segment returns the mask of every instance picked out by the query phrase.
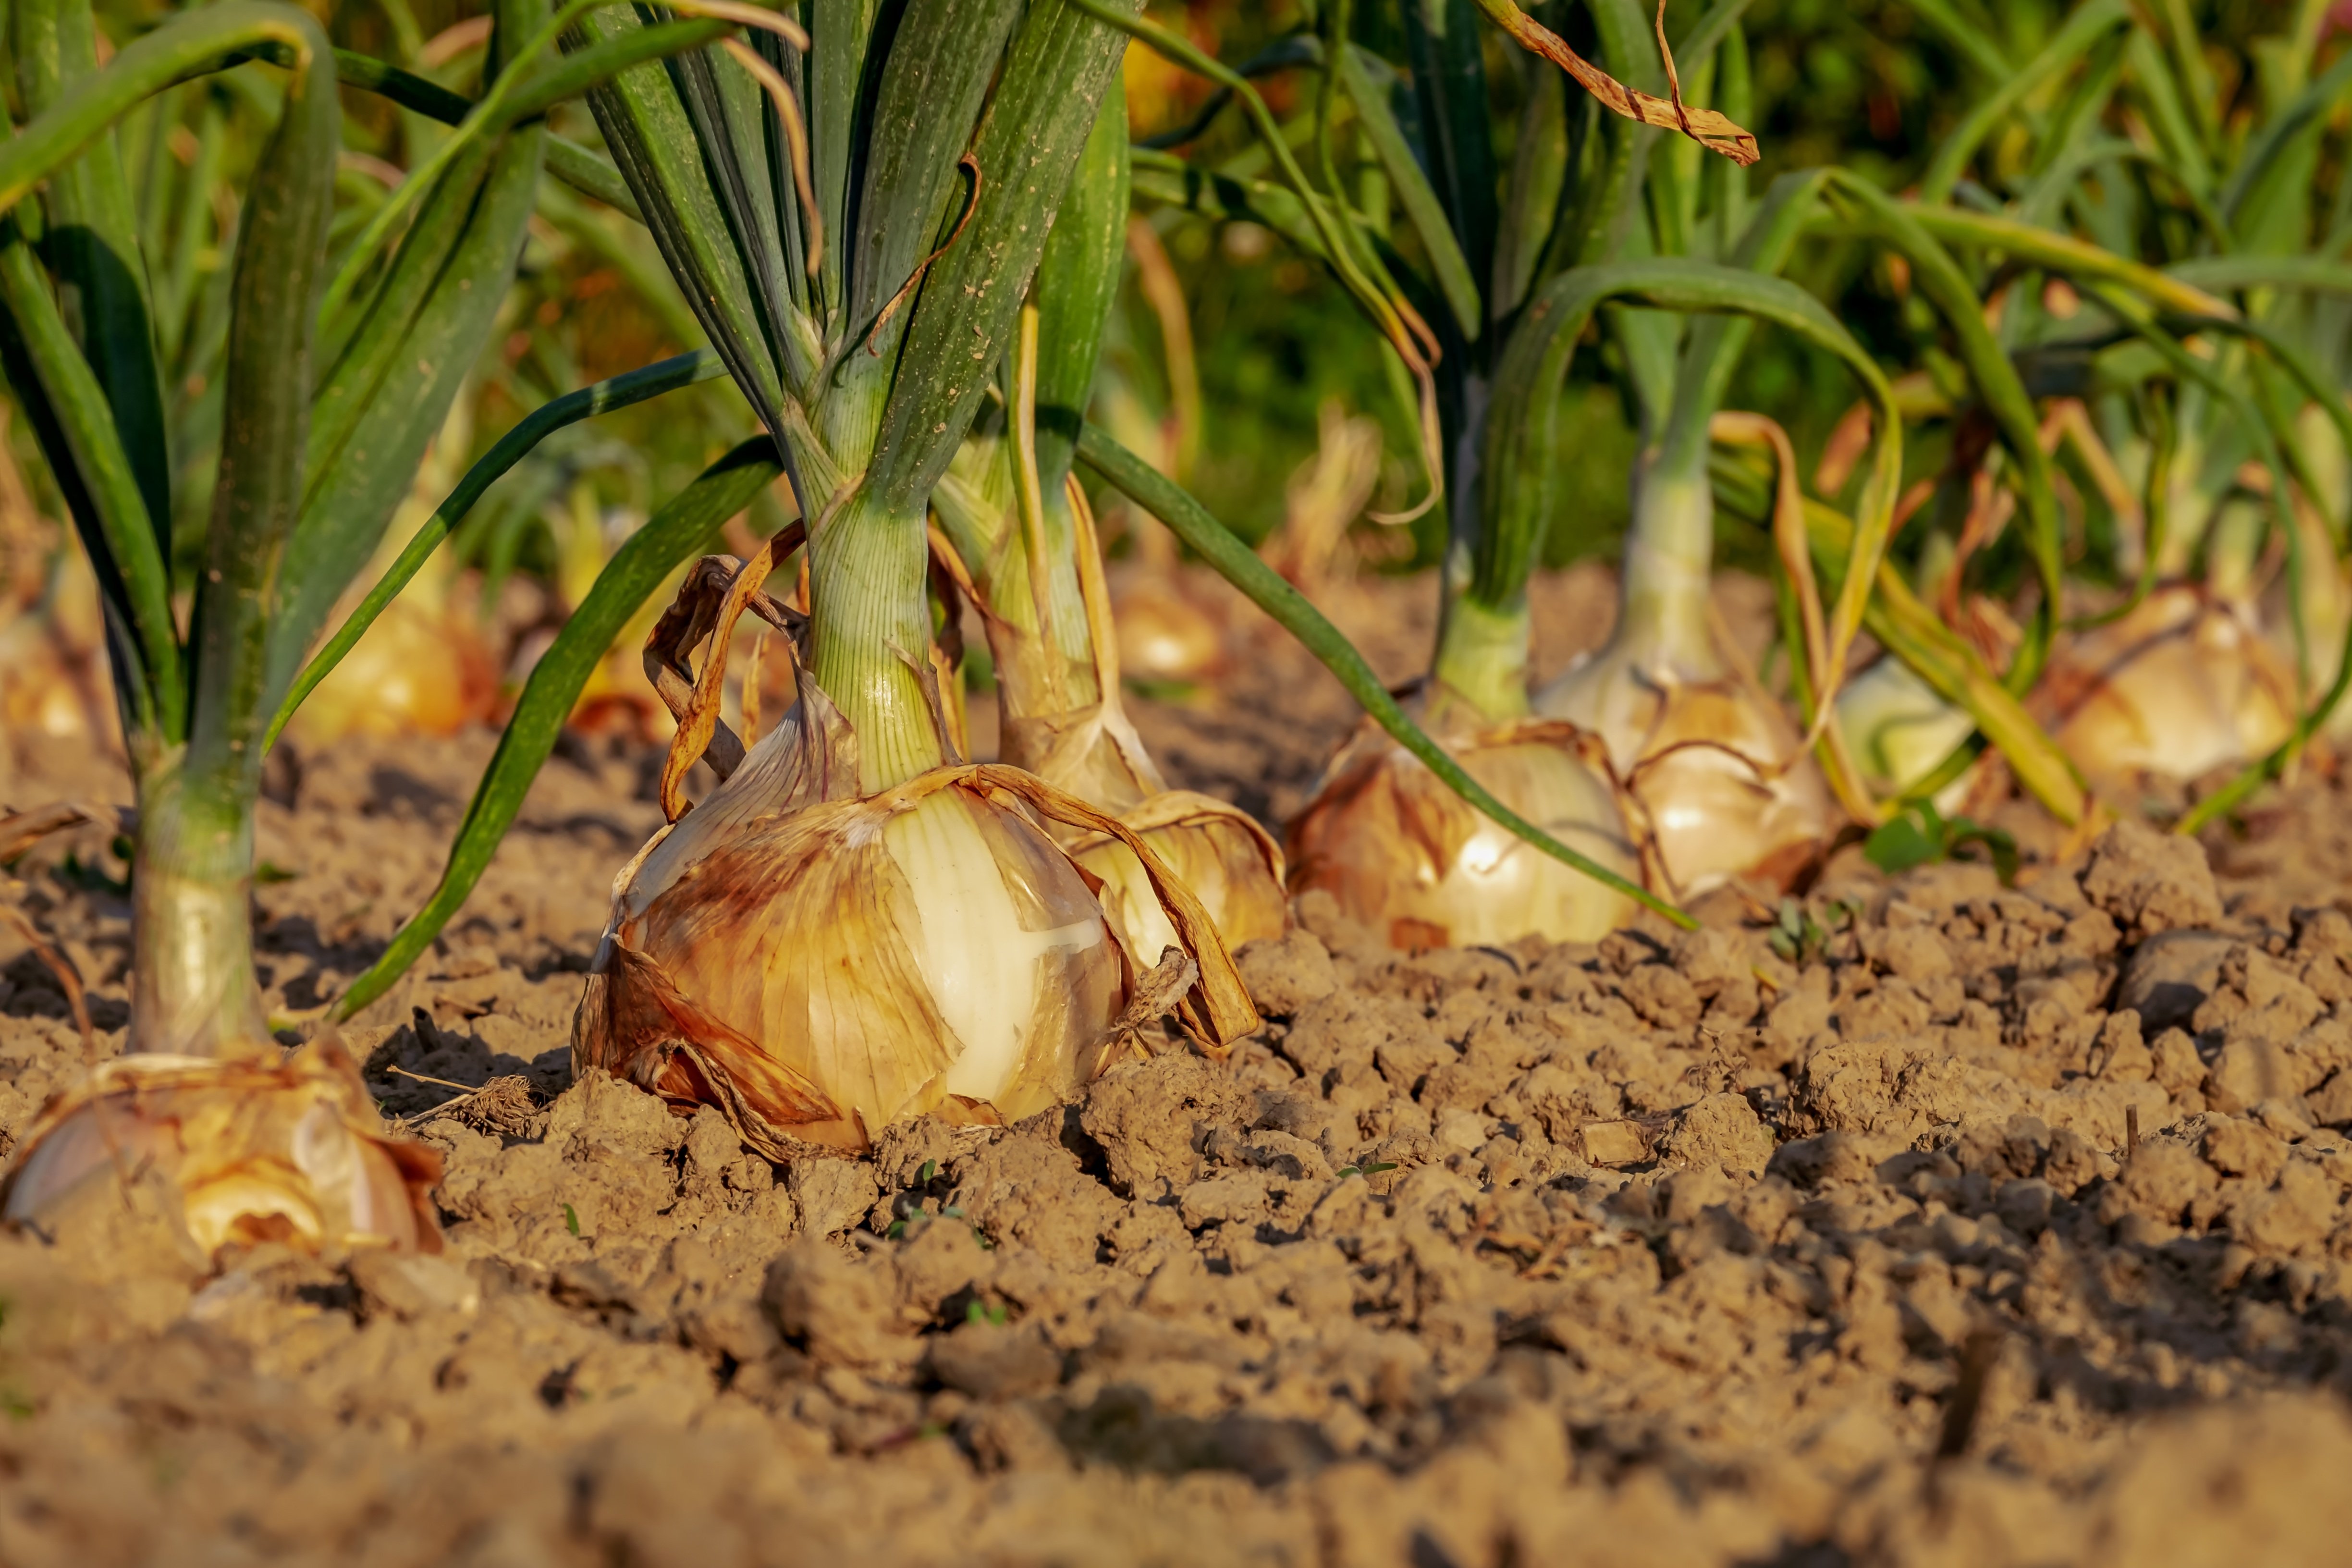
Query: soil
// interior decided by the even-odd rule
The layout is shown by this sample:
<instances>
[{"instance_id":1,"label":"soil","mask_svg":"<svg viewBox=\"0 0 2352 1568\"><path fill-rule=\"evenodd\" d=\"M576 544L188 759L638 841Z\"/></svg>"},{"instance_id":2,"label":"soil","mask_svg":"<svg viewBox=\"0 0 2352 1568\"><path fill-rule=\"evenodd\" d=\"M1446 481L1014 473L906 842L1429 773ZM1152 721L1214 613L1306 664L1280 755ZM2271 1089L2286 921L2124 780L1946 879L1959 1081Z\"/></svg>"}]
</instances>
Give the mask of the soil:
<instances>
[{"instance_id":1,"label":"soil","mask_svg":"<svg viewBox=\"0 0 2352 1568\"><path fill-rule=\"evenodd\" d=\"M683 1121L626 1084L572 1075L567 1030L614 873L655 823L649 758L602 742L558 755L467 910L397 989L345 1032L384 1109L443 1152L441 1257L315 1259L269 1246L192 1266L139 1183L93 1234L0 1236L0 1562L417 1564L1087 1563L1443 1564L2279 1563L2337 1562L2352 1531L2352 1136L2351 833L2345 788L2315 774L2198 845L2126 824L2074 854L2052 832L2014 888L1969 862L1883 877L1846 850L1810 889L1795 942L1766 902L1719 895L1696 934L1645 927L1592 945L1390 952L1312 898L1292 935L1241 955L1267 1024L1223 1066L1179 1052L1115 1068L1078 1102L1009 1128L893 1128L871 1159L768 1165L708 1111ZM362 968L428 887L491 739L348 745L275 775L256 903L268 1005L290 1026ZM1142 705L1139 719L1174 780L1271 813L1295 806L1349 714L1337 689L1276 644L1253 640L1223 707ZM127 910L100 829L47 840L0 887L88 980L99 1053L121 1047ZM0 931L0 1128L12 1136L84 1058L60 986L9 927ZM124 799L121 779L87 748L19 743L0 799ZM1418 591L1370 588L1344 614L1389 675L1411 673ZM1547 583L1548 625L1606 621L1591 574Z\"/></svg>"}]
</instances>

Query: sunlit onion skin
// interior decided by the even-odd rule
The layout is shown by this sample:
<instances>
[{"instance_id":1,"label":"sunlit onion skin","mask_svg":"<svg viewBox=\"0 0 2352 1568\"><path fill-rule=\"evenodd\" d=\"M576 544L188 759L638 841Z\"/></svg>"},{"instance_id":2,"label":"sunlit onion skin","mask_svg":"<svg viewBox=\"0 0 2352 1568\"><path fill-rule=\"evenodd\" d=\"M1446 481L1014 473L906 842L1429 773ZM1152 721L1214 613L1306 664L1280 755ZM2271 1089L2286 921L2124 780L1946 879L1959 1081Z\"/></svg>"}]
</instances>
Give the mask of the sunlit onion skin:
<instances>
[{"instance_id":1,"label":"sunlit onion skin","mask_svg":"<svg viewBox=\"0 0 2352 1568\"><path fill-rule=\"evenodd\" d=\"M655 839L616 882L614 913L574 1024L574 1061L625 1077L681 1106L713 1103L771 1158L790 1159L805 1144L856 1151L892 1121L929 1113L953 1121L1011 1121L1067 1099L1126 1048L1120 1026L1139 976L1161 956L1128 953L1084 874L1032 815L1047 786L1010 768L942 767L867 797L856 795L856 740L812 681L803 681L803 700L718 792ZM1204 913L1185 895L1173 916L1202 973L1200 1012L1219 1044L1240 1033L1248 1002Z\"/></svg>"},{"instance_id":2,"label":"sunlit onion skin","mask_svg":"<svg viewBox=\"0 0 2352 1568\"><path fill-rule=\"evenodd\" d=\"M1074 712L1024 718L1008 713L1002 731L1004 759L1113 816L1145 840L1201 900L1228 948L1285 932L1288 923L1284 854L1262 826L1233 805L1193 792L1170 790L1118 700ZM1055 835L1087 871L1106 882L1101 900L1128 950L1148 964L1173 939L1171 931L1135 856L1107 834L1062 830Z\"/></svg>"},{"instance_id":3,"label":"sunlit onion skin","mask_svg":"<svg viewBox=\"0 0 2352 1568\"><path fill-rule=\"evenodd\" d=\"M1649 834L1671 889L1683 897L1696 896L1735 878L1755 878L1785 889L1812 861L1834 823L1832 803L1815 763L1799 750L1801 738L1777 704L1718 670L1691 669L1685 661L1639 659L1613 648L1572 667L1535 699L1538 713L1575 724L1601 740L1612 765L1627 784L1638 826Z\"/></svg>"},{"instance_id":4,"label":"sunlit onion skin","mask_svg":"<svg viewBox=\"0 0 2352 1568\"><path fill-rule=\"evenodd\" d=\"M319 1043L280 1062L277 1049L243 1060L137 1053L110 1059L45 1108L19 1151L0 1199L0 1218L37 1222L87 1202L113 1202L120 1183L152 1172L177 1194L186 1232L207 1258L227 1246L278 1242L329 1255L363 1246L436 1253L442 1246L429 1192L440 1176L439 1156L424 1145L389 1137L350 1057L331 1043Z\"/></svg>"},{"instance_id":5,"label":"sunlit onion skin","mask_svg":"<svg viewBox=\"0 0 2352 1568\"><path fill-rule=\"evenodd\" d=\"M2247 611L2189 584L2157 588L2127 615L2072 638L2052 660L2036 695L2035 709L2070 758L2090 778L2122 781L2144 773L2184 781L2263 755L2284 740L2296 720L2295 684L2289 666L2257 631Z\"/></svg>"},{"instance_id":6,"label":"sunlit onion skin","mask_svg":"<svg viewBox=\"0 0 2352 1568\"><path fill-rule=\"evenodd\" d=\"M1192 791L1162 791L1119 815L1120 822L1141 837L1200 900L1229 949L1237 950L1250 941L1280 937L1289 927L1283 854L1271 837L1255 819L1229 804ZM1179 939L1134 854L1108 834L1092 833L1069 844L1072 858L1104 883L1099 898L1126 950L1148 961Z\"/></svg>"},{"instance_id":7,"label":"sunlit onion skin","mask_svg":"<svg viewBox=\"0 0 2352 1568\"><path fill-rule=\"evenodd\" d=\"M1334 758L1315 797L1288 828L1289 883L1294 895L1318 889L1332 893L1343 911L1399 950L1515 942L1531 934L1559 942L1596 940L1631 918L1632 900L1533 847L1468 805L1385 733L1367 722ZM1534 722L1446 740L1463 767L1503 803L1568 845L1629 878L1639 879L1637 859L1612 785L1560 726Z\"/></svg>"}]
</instances>

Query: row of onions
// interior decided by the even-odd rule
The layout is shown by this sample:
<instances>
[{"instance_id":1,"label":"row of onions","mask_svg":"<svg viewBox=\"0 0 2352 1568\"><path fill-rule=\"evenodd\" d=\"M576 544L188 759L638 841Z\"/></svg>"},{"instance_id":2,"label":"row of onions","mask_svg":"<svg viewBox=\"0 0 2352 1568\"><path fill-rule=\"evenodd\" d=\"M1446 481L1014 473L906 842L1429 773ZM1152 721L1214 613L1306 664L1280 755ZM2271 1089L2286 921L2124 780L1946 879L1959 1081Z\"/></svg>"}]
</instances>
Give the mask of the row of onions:
<instances>
[{"instance_id":1,"label":"row of onions","mask_svg":"<svg viewBox=\"0 0 2352 1568\"><path fill-rule=\"evenodd\" d=\"M489 487L579 421L726 375L760 424L575 584L570 618L533 663L433 897L332 1008L341 1022L375 1001L458 910L625 627L675 726L659 787L667 824L618 873L574 1029L574 1055L688 1110L711 1105L772 1160L857 1151L901 1118L1003 1123L1052 1106L1177 1023L1212 1058L1257 1026L1232 952L1286 928L1289 895L1318 889L1395 947L1592 938L1724 887L1794 888L1836 842L1927 808L2021 790L2073 827L2132 806L2131 780L2242 769L2180 817L2191 828L2284 772L2327 725L2352 667L2340 241L2352 207L2310 211L2352 58L2318 72L2326 6L2303 0L2230 130L2185 13L2088 0L2026 61L1943 5L1922 10L1986 86L1916 191L1896 198L1844 169L1790 172L1759 190L1744 0L1719 0L1670 37L1664 5L1589 0L1582 52L1508 0L1403 5L1397 59L1367 47L1353 0L1323 0L1279 50L1236 69L1122 0L819 0L790 11L712 0L654 10L501 0L475 97L331 45L307 13L268 0L224 0L101 55L87 0L18 0L10 39L27 120L0 152L8 376L90 561L137 800L130 1048L47 1110L8 1176L7 1214L54 1218L111 1191L125 1154L166 1178L195 1240L436 1246L429 1158L383 1131L331 1028L289 1057L261 1017L248 918L254 809L270 745L371 689L344 657L391 633ZM1425 678L1400 701L1303 595L1089 414L1138 209L1259 225L1328 272L1380 340L1417 426L1418 500L1372 526L1444 518L1441 625ZM1126 713L1118 621L1089 499L1110 490L1167 529L1327 663L1367 710L1283 842L1224 802L1171 787ZM275 116L247 182L219 317L218 464L193 605L173 604L175 418L157 358L190 306L128 205L116 127L162 89L233 71ZM708 346L546 402L460 476L425 462L492 332L530 221L587 199L642 225ZM1639 443L1614 627L1604 647L1535 685L1529 583L1563 509L1558 433L1597 363L1633 409ZM1246 170L1130 144L1120 62L1131 47L1213 82L1260 139ZM1729 404L1744 354L1759 340L1797 344L1855 398L1809 477L1780 425ZM356 219L334 200L339 83L453 129ZM1769 539L1785 696L1729 644L1710 607L1719 502ZM1905 345L1871 344L1784 271L1822 243L1851 247L1894 287ZM726 721L730 660L748 625L784 665L789 710L756 735ZM969 761L961 626L982 626L998 687L1002 762ZM719 529L781 482L798 514L741 554L704 555ZM1312 100L1286 124L1252 80L1272 65L1302 72ZM602 153L546 128L565 99L592 110ZM1410 243L1342 175L1374 166ZM1494 113L1497 65L1520 74L1512 124Z\"/></svg>"}]
</instances>

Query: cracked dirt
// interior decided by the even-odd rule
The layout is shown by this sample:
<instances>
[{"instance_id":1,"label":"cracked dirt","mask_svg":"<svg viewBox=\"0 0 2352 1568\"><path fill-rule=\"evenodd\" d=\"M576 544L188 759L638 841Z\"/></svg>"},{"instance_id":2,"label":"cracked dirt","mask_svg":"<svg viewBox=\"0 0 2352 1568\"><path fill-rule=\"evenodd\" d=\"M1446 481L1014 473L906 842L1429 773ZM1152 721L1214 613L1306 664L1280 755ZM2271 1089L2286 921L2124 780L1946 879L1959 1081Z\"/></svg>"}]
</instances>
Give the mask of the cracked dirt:
<instances>
[{"instance_id":1,"label":"cracked dirt","mask_svg":"<svg viewBox=\"0 0 2352 1568\"><path fill-rule=\"evenodd\" d=\"M0 1237L0 1560L11 1563L2321 1563L2352 1540L2352 849L2344 790L2315 776L2200 846L2129 826L2005 889L1987 866L1947 863L1885 879L1847 851L1806 895L1819 938L1774 950L1766 905L1719 895L1696 934L1637 929L1596 944L1393 953L1310 898L1292 935L1242 955L1266 1026L1223 1066L1177 1050L1115 1068L1079 1102L1005 1129L895 1128L871 1159L770 1166L707 1111L688 1121L609 1079L572 1081L567 1030L612 872L653 823L643 758L580 746L553 763L468 910L405 981L346 1033L381 1103L444 1153L442 1257L317 1260L264 1246L208 1269L181 1253L141 1181L79 1234ZM268 1005L289 1020L356 974L429 885L488 739L319 755L265 809L257 898ZM4 889L89 979L97 1050L120 1048L127 916L102 831L79 829L26 856ZM12 933L0 938L0 1128L13 1137L84 1052L56 981ZM18 752L8 799L120 795L88 758ZM1146 730L1173 762L1247 742L1233 717L1156 709ZM1345 713L1328 704L1297 728L1326 744Z\"/></svg>"}]
</instances>

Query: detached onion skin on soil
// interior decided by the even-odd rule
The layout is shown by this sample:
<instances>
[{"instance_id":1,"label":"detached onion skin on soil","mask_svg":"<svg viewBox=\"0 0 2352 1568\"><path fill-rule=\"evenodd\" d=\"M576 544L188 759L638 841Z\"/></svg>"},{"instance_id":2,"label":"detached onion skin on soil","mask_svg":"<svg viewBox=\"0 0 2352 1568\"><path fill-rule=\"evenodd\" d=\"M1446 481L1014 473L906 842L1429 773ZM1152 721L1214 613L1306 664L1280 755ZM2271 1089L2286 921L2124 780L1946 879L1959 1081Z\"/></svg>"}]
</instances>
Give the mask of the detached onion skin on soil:
<instances>
[{"instance_id":1,"label":"detached onion skin on soil","mask_svg":"<svg viewBox=\"0 0 2352 1568\"><path fill-rule=\"evenodd\" d=\"M1130 954L1085 874L1041 826L1038 812L1115 837L1113 821L1014 768L946 766L859 798L855 736L812 680L803 679L803 700L710 799L658 835L616 881L613 917L574 1022L575 1065L604 1068L680 1105L715 1104L752 1146L783 1160L805 1145L859 1150L887 1123L927 1113L953 1122L1009 1123L1066 1099L1129 1048L1129 1028L1168 1009L1128 1016L1162 953ZM1255 1025L1255 1014L1206 912L1150 856L1146 875L1196 979L1181 1014L1217 1050Z\"/></svg>"},{"instance_id":2,"label":"detached onion skin on soil","mask_svg":"<svg viewBox=\"0 0 2352 1568\"><path fill-rule=\"evenodd\" d=\"M2084 774L2095 780L2124 781L2143 773L2186 781L2265 753L2284 740L2295 723L2299 708L2292 668L2253 626L2249 613L2194 585L2175 584L2155 590L2127 615L2073 639L2052 661L2037 694L2037 706L2057 742Z\"/></svg>"},{"instance_id":3,"label":"detached onion skin on soil","mask_svg":"<svg viewBox=\"0 0 2352 1568\"><path fill-rule=\"evenodd\" d=\"M142 1052L110 1059L51 1102L25 1139L0 1197L0 1220L50 1222L83 1205L121 1203L123 1185L153 1173L176 1197L186 1233L207 1259L225 1247L277 1242L323 1254L368 1246L437 1253L442 1243L429 1194L442 1174L439 1155L423 1144L390 1137L350 1058L332 1043L313 1045L285 1060L231 1060Z\"/></svg>"},{"instance_id":4,"label":"detached onion skin on soil","mask_svg":"<svg viewBox=\"0 0 2352 1568\"><path fill-rule=\"evenodd\" d=\"M1291 892L1328 891L1348 914L1401 950L1512 942L1531 933L1559 942L1594 941L1628 921L1635 906L1624 895L1538 851L1472 807L1385 733L1367 722L1334 757L1311 804L1291 823L1287 836ZM1457 737L1439 736L1469 773L1511 809L1563 842L1633 879L1639 878L1637 858L1612 787L1559 726L1537 721Z\"/></svg>"}]
</instances>

